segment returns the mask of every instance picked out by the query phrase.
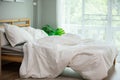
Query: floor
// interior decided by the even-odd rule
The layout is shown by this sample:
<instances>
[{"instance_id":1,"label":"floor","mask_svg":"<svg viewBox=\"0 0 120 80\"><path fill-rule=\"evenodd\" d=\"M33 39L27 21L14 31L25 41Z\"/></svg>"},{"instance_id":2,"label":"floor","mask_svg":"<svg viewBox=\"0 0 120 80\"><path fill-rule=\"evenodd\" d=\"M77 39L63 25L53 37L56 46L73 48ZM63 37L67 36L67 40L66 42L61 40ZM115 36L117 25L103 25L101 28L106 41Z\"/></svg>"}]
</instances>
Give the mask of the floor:
<instances>
[{"instance_id":1,"label":"floor","mask_svg":"<svg viewBox=\"0 0 120 80\"><path fill-rule=\"evenodd\" d=\"M2 66L2 80L14 80L18 78L19 78L19 74L18 71L19 73L19 68L20 64L16 63L11 63L3 65Z\"/></svg>"},{"instance_id":2,"label":"floor","mask_svg":"<svg viewBox=\"0 0 120 80\"><path fill-rule=\"evenodd\" d=\"M9 63L9 64L6 64L2 66L2 80L83 80L83 79L80 79L80 76L78 76L79 75L74 73L73 71L71 71L69 69L66 69L67 70L67 72L64 72L64 76L60 76L54 79L19 79L19 73L18 73L19 72L20 63ZM66 75L69 74L69 76ZM75 75L74 74L75 74ZM74 76L73 76L74 75Z\"/></svg>"},{"instance_id":3,"label":"floor","mask_svg":"<svg viewBox=\"0 0 120 80\"><path fill-rule=\"evenodd\" d=\"M63 73L63 74L58 77L54 79L20 79L19 76L19 72L18 74L19 71L20 63L8 63L10 64L3 65L2 68L2 80L83 80L85 80L81 78L78 74L71 70L69 69L71 68L66 68ZM118 58L117 56L116 65L112 67L112 68L109 72L109 76L105 79L103 80L120 80L120 55Z\"/></svg>"}]
</instances>

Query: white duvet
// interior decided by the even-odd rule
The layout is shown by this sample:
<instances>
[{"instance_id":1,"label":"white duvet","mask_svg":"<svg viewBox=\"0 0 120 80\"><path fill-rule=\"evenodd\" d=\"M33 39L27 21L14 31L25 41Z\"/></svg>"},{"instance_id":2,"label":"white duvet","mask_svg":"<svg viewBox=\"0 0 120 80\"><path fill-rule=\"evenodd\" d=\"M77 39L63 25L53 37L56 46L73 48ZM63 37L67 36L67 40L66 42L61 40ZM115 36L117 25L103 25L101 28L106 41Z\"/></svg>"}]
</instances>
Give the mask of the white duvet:
<instances>
[{"instance_id":1,"label":"white duvet","mask_svg":"<svg viewBox=\"0 0 120 80\"><path fill-rule=\"evenodd\" d=\"M56 36L46 37L32 43L26 43L23 48L24 50L24 56L20 69L20 76L23 78L30 78L28 77L37 78L54 78L61 74L65 67L68 66L70 67L81 75L84 77L82 78L93 80L101 80L107 76L109 70L113 64L115 58L117 54L117 52L116 48L112 45L94 41L92 40L83 40L76 36L72 35L64 35L62 36Z\"/></svg>"}]
</instances>

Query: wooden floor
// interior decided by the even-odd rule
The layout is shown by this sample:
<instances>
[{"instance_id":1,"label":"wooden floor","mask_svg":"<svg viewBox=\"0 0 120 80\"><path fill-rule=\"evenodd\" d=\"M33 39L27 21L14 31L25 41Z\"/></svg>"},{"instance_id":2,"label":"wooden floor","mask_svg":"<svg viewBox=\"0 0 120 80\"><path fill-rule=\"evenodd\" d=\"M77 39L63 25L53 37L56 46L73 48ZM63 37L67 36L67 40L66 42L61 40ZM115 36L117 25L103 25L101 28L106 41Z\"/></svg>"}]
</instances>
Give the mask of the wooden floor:
<instances>
[{"instance_id":1,"label":"wooden floor","mask_svg":"<svg viewBox=\"0 0 120 80\"><path fill-rule=\"evenodd\" d=\"M66 69L62 75L54 79L20 79L19 76L19 71L20 63L8 63L10 64L2 65L2 80L83 80L85 79L80 79L80 77L75 73L74 73L68 69ZM119 78L120 74L120 63L116 63L116 66L112 67L111 71L109 71L109 76L105 79L103 80L120 80L120 76Z\"/></svg>"},{"instance_id":2,"label":"wooden floor","mask_svg":"<svg viewBox=\"0 0 120 80\"><path fill-rule=\"evenodd\" d=\"M2 65L2 80L14 80L18 78L19 78L19 71L20 63L7 63L9 64Z\"/></svg>"}]
</instances>

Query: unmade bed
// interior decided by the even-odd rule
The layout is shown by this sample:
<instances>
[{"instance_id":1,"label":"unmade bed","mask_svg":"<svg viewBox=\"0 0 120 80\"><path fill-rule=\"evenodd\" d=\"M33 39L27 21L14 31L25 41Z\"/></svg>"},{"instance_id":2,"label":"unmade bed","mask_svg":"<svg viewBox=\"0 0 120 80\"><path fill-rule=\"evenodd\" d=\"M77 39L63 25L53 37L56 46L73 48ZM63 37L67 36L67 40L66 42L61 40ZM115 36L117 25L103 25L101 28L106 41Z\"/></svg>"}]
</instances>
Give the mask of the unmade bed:
<instances>
[{"instance_id":1,"label":"unmade bed","mask_svg":"<svg viewBox=\"0 0 120 80\"><path fill-rule=\"evenodd\" d=\"M16 27L18 31L16 31L16 34L15 34L10 30L15 30L14 27L11 28L12 25L5 25L7 29L8 32L10 32L10 34L5 33L8 35L12 34L13 35L14 35L18 34L19 35L22 37L20 39L18 36L14 37L12 37L12 41L14 38L18 38L20 40L27 39L28 41L27 43L26 41L21 49L21 46L17 45L12 42L11 46L2 46L2 60L6 60L18 62L22 62L20 69L20 74L21 78L30 78L28 77L37 78L54 78L61 74L65 67L69 66L71 68L75 71L79 73L83 78L93 80L101 80L107 76L109 70L112 66L117 54L118 53L116 48L113 44L109 44L104 42L86 39L81 39L79 36L71 34L65 34L61 36L47 36L42 30L32 29L34 28L29 28L25 29L32 35L32 38L31 38L28 33L21 29L20 28L21 32L25 32L24 35L20 35L18 27ZM20 19L16 21L28 21L26 22L27 24L29 23L28 19ZM25 37L23 37L27 34L29 35ZM7 37L8 38L10 36L7 36ZM11 20L9 21L8 19L9 23ZM29 40L28 38L29 36Z\"/></svg>"}]
</instances>

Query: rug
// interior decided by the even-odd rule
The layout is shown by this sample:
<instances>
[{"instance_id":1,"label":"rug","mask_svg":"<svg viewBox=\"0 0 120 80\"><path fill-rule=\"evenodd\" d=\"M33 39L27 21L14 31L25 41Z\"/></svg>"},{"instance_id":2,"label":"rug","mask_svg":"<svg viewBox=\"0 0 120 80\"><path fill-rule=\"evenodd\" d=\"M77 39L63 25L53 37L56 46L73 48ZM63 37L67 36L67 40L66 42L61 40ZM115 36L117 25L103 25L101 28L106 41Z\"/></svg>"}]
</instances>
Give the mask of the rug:
<instances>
[{"instance_id":1,"label":"rug","mask_svg":"<svg viewBox=\"0 0 120 80\"><path fill-rule=\"evenodd\" d=\"M61 75L56 78L52 79L15 79L18 80L85 80L83 79L82 78L79 74L80 73L77 73L70 68L66 68Z\"/></svg>"}]
</instances>

